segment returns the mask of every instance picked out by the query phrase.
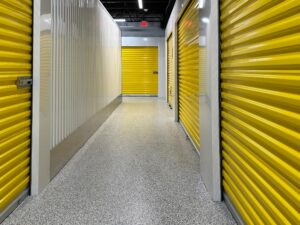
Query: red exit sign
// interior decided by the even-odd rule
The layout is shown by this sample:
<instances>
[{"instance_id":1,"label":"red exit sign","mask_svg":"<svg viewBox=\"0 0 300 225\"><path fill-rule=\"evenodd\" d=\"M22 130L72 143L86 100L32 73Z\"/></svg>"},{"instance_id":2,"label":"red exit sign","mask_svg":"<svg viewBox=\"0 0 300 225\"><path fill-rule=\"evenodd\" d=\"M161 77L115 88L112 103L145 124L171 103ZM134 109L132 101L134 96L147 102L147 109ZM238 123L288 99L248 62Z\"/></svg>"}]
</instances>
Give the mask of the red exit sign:
<instances>
[{"instance_id":1,"label":"red exit sign","mask_svg":"<svg viewBox=\"0 0 300 225\"><path fill-rule=\"evenodd\" d=\"M141 27L148 27L149 25L150 24L146 21L141 21L140 24Z\"/></svg>"}]
</instances>

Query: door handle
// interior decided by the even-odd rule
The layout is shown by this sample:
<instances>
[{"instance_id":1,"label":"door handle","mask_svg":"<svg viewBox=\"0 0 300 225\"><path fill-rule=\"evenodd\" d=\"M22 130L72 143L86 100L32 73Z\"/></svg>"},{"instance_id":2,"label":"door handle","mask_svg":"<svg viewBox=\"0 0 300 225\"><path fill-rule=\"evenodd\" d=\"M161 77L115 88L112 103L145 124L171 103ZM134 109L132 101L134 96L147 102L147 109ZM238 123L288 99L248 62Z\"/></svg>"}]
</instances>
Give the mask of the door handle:
<instances>
[{"instance_id":1,"label":"door handle","mask_svg":"<svg viewBox=\"0 0 300 225\"><path fill-rule=\"evenodd\" d=\"M32 86L33 84L33 80L31 76L20 76L22 77L18 77L16 83L17 88L19 89L24 88L28 88Z\"/></svg>"},{"instance_id":2,"label":"door handle","mask_svg":"<svg viewBox=\"0 0 300 225\"><path fill-rule=\"evenodd\" d=\"M153 71L153 74L158 74L158 71Z\"/></svg>"}]
</instances>

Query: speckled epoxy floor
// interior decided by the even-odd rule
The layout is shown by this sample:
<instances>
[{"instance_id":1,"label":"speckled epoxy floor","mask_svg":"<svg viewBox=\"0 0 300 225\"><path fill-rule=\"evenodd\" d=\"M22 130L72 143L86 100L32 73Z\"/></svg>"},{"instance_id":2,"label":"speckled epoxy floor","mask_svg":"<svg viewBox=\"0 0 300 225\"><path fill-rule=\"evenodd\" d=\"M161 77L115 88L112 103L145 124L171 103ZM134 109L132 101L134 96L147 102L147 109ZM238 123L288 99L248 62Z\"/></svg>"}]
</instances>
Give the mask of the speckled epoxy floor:
<instances>
[{"instance_id":1,"label":"speckled epoxy floor","mask_svg":"<svg viewBox=\"0 0 300 225\"><path fill-rule=\"evenodd\" d=\"M173 122L171 112L165 103L154 98L126 98L123 103L79 152L50 184L42 194L37 197L29 197L2 225L56 225L60 224L77 225L180 225L213 224L217 225L226 224L236 224L224 204L212 202L204 187L199 174L199 158L177 123Z\"/></svg>"}]
</instances>

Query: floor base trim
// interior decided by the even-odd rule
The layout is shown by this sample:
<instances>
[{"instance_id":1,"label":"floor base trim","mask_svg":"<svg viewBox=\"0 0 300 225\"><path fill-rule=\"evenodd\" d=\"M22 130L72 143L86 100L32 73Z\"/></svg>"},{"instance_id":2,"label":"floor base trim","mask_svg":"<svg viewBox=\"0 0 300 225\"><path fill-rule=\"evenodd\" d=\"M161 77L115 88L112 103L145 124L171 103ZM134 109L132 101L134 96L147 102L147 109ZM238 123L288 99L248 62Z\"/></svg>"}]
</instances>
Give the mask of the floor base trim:
<instances>
[{"instance_id":1,"label":"floor base trim","mask_svg":"<svg viewBox=\"0 0 300 225\"><path fill-rule=\"evenodd\" d=\"M17 208L25 199L25 198L29 196L29 189L26 189L26 190L22 192L19 196L19 197L16 198L4 211L0 213L0 224Z\"/></svg>"},{"instance_id":2,"label":"floor base trim","mask_svg":"<svg viewBox=\"0 0 300 225\"><path fill-rule=\"evenodd\" d=\"M179 123L187 136L192 144L194 148L194 149L198 154L200 157L200 150L198 149L193 141L193 140L187 131L184 125L180 119L179 122Z\"/></svg>"},{"instance_id":3,"label":"floor base trim","mask_svg":"<svg viewBox=\"0 0 300 225\"><path fill-rule=\"evenodd\" d=\"M81 126L76 130L68 137L63 141L51 150L50 155L50 176L52 180L59 172L77 152L107 119L116 108L122 103L122 99L121 95L108 105L97 113L90 119Z\"/></svg>"},{"instance_id":4,"label":"floor base trim","mask_svg":"<svg viewBox=\"0 0 300 225\"><path fill-rule=\"evenodd\" d=\"M158 97L158 95L152 94L122 94L123 97Z\"/></svg>"}]
</instances>

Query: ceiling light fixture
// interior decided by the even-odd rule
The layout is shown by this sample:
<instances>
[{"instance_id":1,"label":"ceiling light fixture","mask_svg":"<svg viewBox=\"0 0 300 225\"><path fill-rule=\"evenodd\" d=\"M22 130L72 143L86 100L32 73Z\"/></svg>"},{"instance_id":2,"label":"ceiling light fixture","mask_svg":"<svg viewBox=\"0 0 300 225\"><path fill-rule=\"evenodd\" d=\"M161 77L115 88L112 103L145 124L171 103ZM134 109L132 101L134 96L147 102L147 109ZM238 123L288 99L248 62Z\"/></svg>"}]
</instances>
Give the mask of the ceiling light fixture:
<instances>
[{"instance_id":1,"label":"ceiling light fixture","mask_svg":"<svg viewBox=\"0 0 300 225\"><path fill-rule=\"evenodd\" d=\"M115 22L126 22L126 19L114 19Z\"/></svg>"},{"instance_id":2,"label":"ceiling light fixture","mask_svg":"<svg viewBox=\"0 0 300 225\"><path fill-rule=\"evenodd\" d=\"M142 0L138 0L139 8L142 9L143 9L143 1Z\"/></svg>"},{"instance_id":3,"label":"ceiling light fixture","mask_svg":"<svg viewBox=\"0 0 300 225\"><path fill-rule=\"evenodd\" d=\"M199 0L198 7L199 8L201 9L204 8L205 4L205 0Z\"/></svg>"},{"instance_id":4,"label":"ceiling light fixture","mask_svg":"<svg viewBox=\"0 0 300 225\"><path fill-rule=\"evenodd\" d=\"M209 23L209 19L207 17L203 17L202 20L203 23L207 23L208 24Z\"/></svg>"}]
</instances>

